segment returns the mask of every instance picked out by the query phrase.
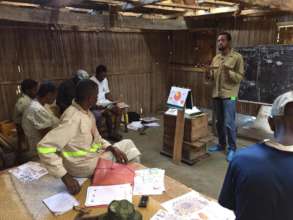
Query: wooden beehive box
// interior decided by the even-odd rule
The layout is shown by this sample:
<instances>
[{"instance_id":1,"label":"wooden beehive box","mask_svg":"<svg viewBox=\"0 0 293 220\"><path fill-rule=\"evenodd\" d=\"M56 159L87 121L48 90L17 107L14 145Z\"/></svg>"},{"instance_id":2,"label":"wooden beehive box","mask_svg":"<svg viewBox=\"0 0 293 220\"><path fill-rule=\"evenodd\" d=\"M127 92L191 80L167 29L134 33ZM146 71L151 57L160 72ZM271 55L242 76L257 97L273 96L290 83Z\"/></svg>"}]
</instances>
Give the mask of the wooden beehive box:
<instances>
[{"instance_id":1,"label":"wooden beehive box","mask_svg":"<svg viewBox=\"0 0 293 220\"><path fill-rule=\"evenodd\" d=\"M208 118L207 114L203 114L190 118L185 118L184 138L183 142L182 153L182 161L190 165L192 165L202 159L208 156L206 149L208 141L206 140L208 135ZM173 153L174 142L176 123L176 116L164 115L164 128L163 147L160 154L166 155L172 157Z\"/></svg>"},{"instance_id":2,"label":"wooden beehive box","mask_svg":"<svg viewBox=\"0 0 293 220\"><path fill-rule=\"evenodd\" d=\"M208 134L208 115L204 113L199 115L198 115L191 118L185 118L184 139L184 141L190 142L194 142L201 138L206 137ZM168 115L164 114L164 135L165 135L173 137L175 136L176 120L176 116Z\"/></svg>"}]
</instances>

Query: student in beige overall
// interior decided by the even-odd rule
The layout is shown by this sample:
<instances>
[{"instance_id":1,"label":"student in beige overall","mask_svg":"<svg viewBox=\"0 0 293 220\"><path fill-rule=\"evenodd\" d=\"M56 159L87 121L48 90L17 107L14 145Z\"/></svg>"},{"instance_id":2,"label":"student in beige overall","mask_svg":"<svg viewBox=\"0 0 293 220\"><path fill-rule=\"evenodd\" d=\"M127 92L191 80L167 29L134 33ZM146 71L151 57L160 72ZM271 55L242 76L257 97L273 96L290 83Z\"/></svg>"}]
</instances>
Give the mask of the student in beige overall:
<instances>
[{"instance_id":1,"label":"student in beige overall","mask_svg":"<svg viewBox=\"0 0 293 220\"><path fill-rule=\"evenodd\" d=\"M97 103L97 97L98 87L96 83L90 80L83 80L78 83L76 91L76 96L71 106L66 109L61 118L61 121L58 127L52 130L42 139L38 145L38 151L41 161L46 167L51 175L61 178L70 193L75 194L80 191L80 187L78 183L73 177L88 177L92 176L95 170L98 159L101 158L117 161L119 163L126 163L129 161L139 162L140 153L139 151L131 140L124 140L112 145L101 137L96 127L95 118L89 109Z\"/></svg>"}]
</instances>

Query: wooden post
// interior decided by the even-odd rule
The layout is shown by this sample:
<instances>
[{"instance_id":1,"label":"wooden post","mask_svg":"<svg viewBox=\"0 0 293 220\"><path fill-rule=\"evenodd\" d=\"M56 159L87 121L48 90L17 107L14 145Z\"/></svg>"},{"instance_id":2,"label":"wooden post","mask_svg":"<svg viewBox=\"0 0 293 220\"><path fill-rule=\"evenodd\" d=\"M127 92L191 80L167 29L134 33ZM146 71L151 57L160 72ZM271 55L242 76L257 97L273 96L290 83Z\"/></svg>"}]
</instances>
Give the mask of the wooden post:
<instances>
[{"instance_id":1,"label":"wooden post","mask_svg":"<svg viewBox=\"0 0 293 220\"><path fill-rule=\"evenodd\" d=\"M180 164L182 157L182 150L184 133L185 117L184 119L185 112L185 108L182 109L184 110L178 110L176 122L175 135L173 150L173 162L177 164Z\"/></svg>"}]
</instances>

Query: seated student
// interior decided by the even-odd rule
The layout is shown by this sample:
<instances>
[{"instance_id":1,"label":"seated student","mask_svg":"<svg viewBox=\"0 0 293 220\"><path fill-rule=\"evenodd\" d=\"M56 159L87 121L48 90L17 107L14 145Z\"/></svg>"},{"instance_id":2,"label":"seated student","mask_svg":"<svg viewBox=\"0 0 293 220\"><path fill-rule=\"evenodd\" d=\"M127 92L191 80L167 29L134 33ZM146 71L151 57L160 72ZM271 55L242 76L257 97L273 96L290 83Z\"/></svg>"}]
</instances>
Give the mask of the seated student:
<instances>
[{"instance_id":1,"label":"seated student","mask_svg":"<svg viewBox=\"0 0 293 220\"><path fill-rule=\"evenodd\" d=\"M56 102L57 106L58 105L61 115L72 103L73 98L74 100L75 94L76 86L79 81L83 79L88 79L89 77L88 73L85 70L79 69L74 75L73 77L69 79L62 82L58 88L58 92Z\"/></svg>"},{"instance_id":2,"label":"seated student","mask_svg":"<svg viewBox=\"0 0 293 220\"><path fill-rule=\"evenodd\" d=\"M260 144L253 145L237 152L228 169L221 193L219 199L220 204L229 209L235 212L237 220L293 220L293 211L292 207L293 199L293 117L293 90L277 98L273 104L271 115L269 119L269 123L274 133L275 138Z\"/></svg>"},{"instance_id":3,"label":"seated student","mask_svg":"<svg viewBox=\"0 0 293 220\"><path fill-rule=\"evenodd\" d=\"M96 69L96 75L91 77L90 79L95 82L98 86L98 97L97 106L93 107L93 112L97 122L98 125L101 119L101 116L105 117L106 121L107 130L109 139L114 141L118 141L122 139L122 137L119 133L118 131L120 126L122 113L121 109L114 103L112 102L114 101L110 92L109 86L108 85L108 81L106 77L107 75L107 68L103 65L99 65ZM114 126L113 128L113 123L112 116L114 116Z\"/></svg>"},{"instance_id":4,"label":"seated student","mask_svg":"<svg viewBox=\"0 0 293 220\"><path fill-rule=\"evenodd\" d=\"M18 150L21 151L21 146L24 141L25 138L23 130L21 125L22 119L23 114L25 111L29 106L31 102L36 96L38 89L38 82L34 80L30 79L26 79L21 82L20 88L21 86L21 95L16 102L14 112L13 119L16 125L18 140Z\"/></svg>"},{"instance_id":5,"label":"seated student","mask_svg":"<svg viewBox=\"0 0 293 220\"><path fill-rule=\"evenodd\" d=\"M92 176L95 170L97 162L100 157L111 160L115 160L120 163L127 163L127 161L131 161L140 162L140 153L139 151L131 140L124 140L113 145L112 145L101 137L97 129L95 119L92 113L89 109L96 104L97 98L97 93L98 89L97 84L90 80L82 80L77 85L75 101L72 104L63 114L59 126L51 131L42 139L38 145L38 151L41 161L46 167L50 174L61 178L70 193L75 194L80 191L80 187L78 183L73 177L88 177Z\"/></svg>"},{"instance_id":6,"label":"seated student","mask_svg":"<svg viewBox=\"0 0 293 220\"><path fill-rule=\"evenodd\" d=\"M25 134L28 140L30 148L30 153L31 153L30 157L37 155L36 150L36 146L39 141L43 138L46 133L54 127L58 125L59 119L51 112L44 106L47 104L52 104L56 98L57 90L56 86L51 82L43 82L40 86L36 99L32 101L30 105L26 110L23 116L22 121L22 125Z\"/></svg>"}]
</instances>

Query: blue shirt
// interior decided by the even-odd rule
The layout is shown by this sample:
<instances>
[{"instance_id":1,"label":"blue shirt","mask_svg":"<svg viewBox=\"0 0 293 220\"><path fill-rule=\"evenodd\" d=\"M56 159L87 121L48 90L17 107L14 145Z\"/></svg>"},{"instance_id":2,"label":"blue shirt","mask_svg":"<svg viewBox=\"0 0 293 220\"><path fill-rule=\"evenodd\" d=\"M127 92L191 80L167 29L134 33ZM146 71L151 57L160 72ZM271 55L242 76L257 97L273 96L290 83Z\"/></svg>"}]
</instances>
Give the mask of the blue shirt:
<instances>
[{"instance_id":1,"label":"blue shirt","mask_svg":"<svg viewBox=\"0 0 293 220\"><path fill-rule=\"evenodd\" d=\"M229 166L218 202L223 206L234 211L236 216L236 220L293 220L293 153L278 150L263 144L256 144L238 151Z\"/></svg>"}]
</instances>

